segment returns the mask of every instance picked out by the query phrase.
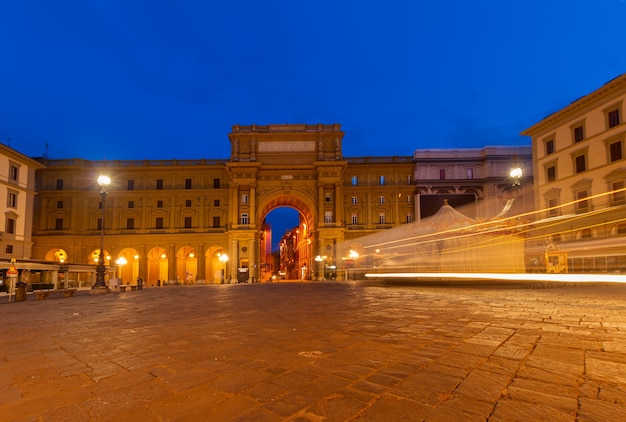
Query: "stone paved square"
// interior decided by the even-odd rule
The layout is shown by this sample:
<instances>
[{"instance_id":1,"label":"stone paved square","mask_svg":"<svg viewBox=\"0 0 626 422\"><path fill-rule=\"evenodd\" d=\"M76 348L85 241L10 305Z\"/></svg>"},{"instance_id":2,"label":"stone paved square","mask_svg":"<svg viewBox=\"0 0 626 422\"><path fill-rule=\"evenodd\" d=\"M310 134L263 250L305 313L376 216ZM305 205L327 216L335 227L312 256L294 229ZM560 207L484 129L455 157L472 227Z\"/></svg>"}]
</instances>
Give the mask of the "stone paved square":
<instances>
[{"instance_id":1,"label":"stone paved square","mask_svg":"<svg viewBox=\"0 0 626 422\"><path fill-rule=\"evenodd\" d=\"M443 420L509 421L559 420L568 421L618 420L626 412L626 285L600 285L534 288L526 286L412 285L385 285L355 281L163 287L103 295L78 294L70 298L53 298L0 304L0 420L7 421L284 421L336 421Z\"/></svg>"}]
</instances>

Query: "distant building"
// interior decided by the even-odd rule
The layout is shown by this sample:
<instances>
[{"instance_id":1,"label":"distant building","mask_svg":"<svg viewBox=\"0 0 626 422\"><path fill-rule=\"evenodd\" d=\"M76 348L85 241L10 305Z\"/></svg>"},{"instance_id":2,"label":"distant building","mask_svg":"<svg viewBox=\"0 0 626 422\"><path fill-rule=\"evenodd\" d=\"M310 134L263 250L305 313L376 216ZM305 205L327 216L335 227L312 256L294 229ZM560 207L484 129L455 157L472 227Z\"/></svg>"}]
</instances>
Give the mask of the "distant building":
<instances>
[{"instance_id":1,"label":"distant building","mask_svg":"<svg viewBox=\"0 0 626 422\"><path fill-rule=\"evenodd\" d=\"M458 209L471 218L486 219L496 216L507 206L506 216L528 213L534 209L532 156L530 146L489 146L491 147L464 149L421 149L414 152L417 222L438 212L445 202ZM515 168L521 169L521 177L512 177L510 171Z\"/></svg>"},{"instance_id":2,"label":"distant building","mask_svg":"<svg viewBox=\"0 0 626 422\"><path fill-rule=\"evenodd\" d=\"M535 251L536 259L541 261L544 248L559 249L568 253L570 271L583 272L626 271L626 176L624 106L626 98L626 73L608 82L593 92L573 102L566 107L550 115L526 130L522 134L531 137L534 161L535 187L535 202L541 210L541 220L531 238L536 240Z\"/></svg>"}]
</instances>

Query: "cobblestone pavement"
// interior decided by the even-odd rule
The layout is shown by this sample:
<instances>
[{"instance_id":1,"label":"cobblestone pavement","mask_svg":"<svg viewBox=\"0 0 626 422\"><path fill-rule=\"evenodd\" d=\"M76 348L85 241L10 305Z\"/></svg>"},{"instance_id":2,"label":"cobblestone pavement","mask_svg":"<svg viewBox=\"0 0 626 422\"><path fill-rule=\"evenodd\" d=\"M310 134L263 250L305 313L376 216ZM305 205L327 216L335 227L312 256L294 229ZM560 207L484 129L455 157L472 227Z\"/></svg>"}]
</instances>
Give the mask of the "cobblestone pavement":
<instances>
[{"instance_id":1,"label":"cobblestone pavement","mask_svg":"<svg viewBox=\"0 0 626 422\"><path fill-rule=\"evenodd\" d=\"M504 287L367 285L357 282L224 285L152 288L140 291L36 300L29 296L26 302L0 304L0 419L14 421L389 421L615 421L626 416L626 285L599 285L579 287L521 288Z\"/></svg>"}]
</instances>

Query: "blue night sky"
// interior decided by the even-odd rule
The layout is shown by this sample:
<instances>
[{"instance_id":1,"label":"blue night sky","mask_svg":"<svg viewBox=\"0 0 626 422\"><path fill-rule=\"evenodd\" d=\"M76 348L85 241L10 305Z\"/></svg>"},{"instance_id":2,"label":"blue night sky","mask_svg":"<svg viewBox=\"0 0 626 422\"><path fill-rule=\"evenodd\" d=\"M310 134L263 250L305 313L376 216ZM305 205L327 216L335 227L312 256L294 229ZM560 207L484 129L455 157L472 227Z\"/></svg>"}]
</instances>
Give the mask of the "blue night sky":
<instances>
[{"instance_id":1,"label":"blue night sky","mask_svg":"<svg viewBox=\"0 0 626 422\"><path fill-rule=\"evenodd\" d=\"M49 158L126 159L156 159L229 158L230 146L227 136L233 125L288 123L340 123L345 133L343 149L346 156L383 155L411 155L414 149L528 144L519 132L626 71L625 39L626 5L623 0L536 0L358 1L230 0L226 1L96 0L21 0L1 2L0 11L0 141L27 155L43 156L47 146Z\"/></svg>"}]
</instances>

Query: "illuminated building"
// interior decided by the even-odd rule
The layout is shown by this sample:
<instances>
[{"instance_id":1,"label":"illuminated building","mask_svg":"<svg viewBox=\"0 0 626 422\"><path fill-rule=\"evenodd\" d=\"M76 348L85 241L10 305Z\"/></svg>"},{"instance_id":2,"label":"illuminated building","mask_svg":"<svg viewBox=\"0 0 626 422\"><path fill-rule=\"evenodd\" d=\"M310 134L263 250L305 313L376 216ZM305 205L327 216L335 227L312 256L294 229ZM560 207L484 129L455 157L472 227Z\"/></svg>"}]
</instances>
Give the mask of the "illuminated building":
<instances>
[{"instance_id":1,"label":"illuminated building","mask_svg":"<svg viewBox=\"0 0 626 422\"><path fill-rule=\"evenodd\" d=\"M528 240L535 241L535 259L541 262L542 252L546 247L568 252L570 272L589 272L626 271L626 168L625 149L626 127L624 123L624 101L626 97L626 74L613 79L591 93L576 100L564 108L550 115L526 130L522 134L531 137L534 161L535 189L535 203L542 211L534 231Z\"/></svg>"}]
</instances>

